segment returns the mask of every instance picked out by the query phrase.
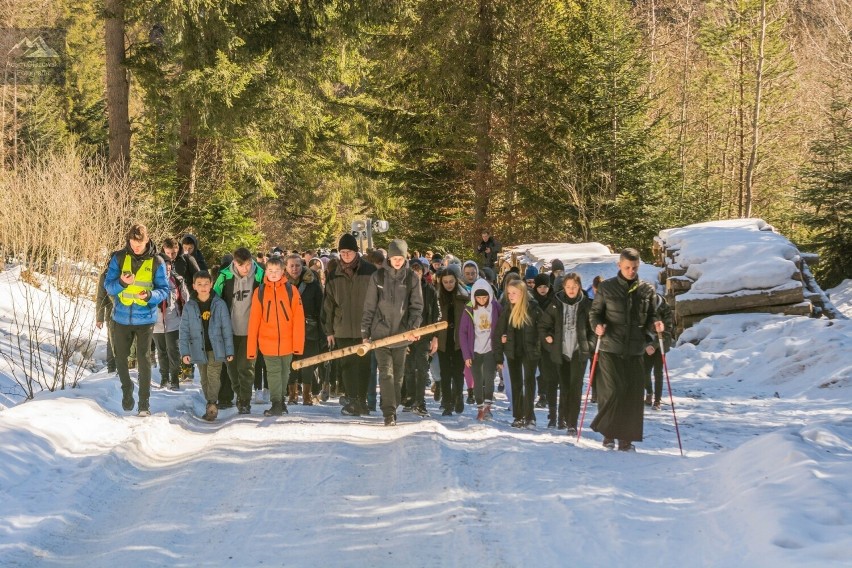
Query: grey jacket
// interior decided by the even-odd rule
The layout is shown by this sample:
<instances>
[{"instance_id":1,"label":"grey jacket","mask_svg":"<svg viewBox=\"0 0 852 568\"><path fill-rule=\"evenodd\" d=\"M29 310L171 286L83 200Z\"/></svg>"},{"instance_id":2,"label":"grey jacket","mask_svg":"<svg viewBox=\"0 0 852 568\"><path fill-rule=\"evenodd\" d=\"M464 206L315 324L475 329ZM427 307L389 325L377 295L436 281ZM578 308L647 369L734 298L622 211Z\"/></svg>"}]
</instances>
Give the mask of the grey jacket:
<instances>
[{"instance_id":1,"label":"grey jacket","mask_svg":"<svg viewBox=\"0 0 852 568\"><path fill-rule=\"evenodd\" d=\"M203 326L198 301L194 297L185 305L179 332L179 349L181 358L189 355L192 363L201 364L207 364ZM224 361L230 356L234 355L233 335L230 314L224 301L214 294L212 297L209 327L210 342L213 348L214 358L218 361Z\"/></svg>"},{"instance_id":2,"label":"grey jacket","mask_svg":"<svg viewBox=\"0 0 852 568\"><path fill-rule=\"evenodd\" d=\"M387 260L384 266L373 274L367 289L361 323L361 338L374 340L409 331L421 326L423 312L423 300L421 287L418 279L407 266L395 271Z\"/></svg>"}]
</instances>

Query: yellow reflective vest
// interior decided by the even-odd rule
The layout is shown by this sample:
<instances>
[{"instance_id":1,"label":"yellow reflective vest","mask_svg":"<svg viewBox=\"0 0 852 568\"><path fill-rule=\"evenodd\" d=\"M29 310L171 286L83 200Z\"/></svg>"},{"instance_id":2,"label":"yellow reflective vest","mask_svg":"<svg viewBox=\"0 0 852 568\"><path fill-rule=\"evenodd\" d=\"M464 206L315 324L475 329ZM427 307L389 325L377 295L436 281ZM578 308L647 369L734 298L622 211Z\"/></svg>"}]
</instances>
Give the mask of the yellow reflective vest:
<instances>
[{"instance_id":1,"label":"yellow reflective vest","mask_svg":"<svg viewBox=\"0 0 852 568\"><path fill-rule=\"evenodd\" d=\"M142 264L139 269L135 274L135 282L127 287L118 294L118 298L121 303L126 306L136 305L147 306L151 291L153 288L153 272L154 258L147 258ZM131 255L127 254L124 259L121 273L131 272ZM144 290L147 294L145 298L139 296Z\"/></svg>"}]
</instances>

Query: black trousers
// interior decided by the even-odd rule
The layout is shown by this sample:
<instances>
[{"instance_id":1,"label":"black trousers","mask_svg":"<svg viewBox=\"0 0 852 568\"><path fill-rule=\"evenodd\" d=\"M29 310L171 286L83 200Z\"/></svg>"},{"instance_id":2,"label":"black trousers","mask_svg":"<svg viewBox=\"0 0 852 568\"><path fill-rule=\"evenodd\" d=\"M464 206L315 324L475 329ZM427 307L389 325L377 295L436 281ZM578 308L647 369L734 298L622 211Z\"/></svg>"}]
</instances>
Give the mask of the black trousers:
<instances>
[{"instance_id":1,"label":"black trousers","mask_svg":"<svg viewBox=\"0 0 852 568\"><path fill-rule=\"evenodd\" d=\"M425 404L425 390L428 379L429 363L428 356L428 352L430 341L419 340L410 345L405 365L405 396L413 399L415 405Z\"/></svg>"},{"instance_id":2,"label":"black trousers","mask_svg":"<svg viewBox=\"0 0 852 568\"><path fill-rule=\"evenodd\" d=\"M464 361L460 350L456 349L448 351L439 351L438 354L441 373L441 379L442 399L444 408L455 411L460 407L463 411L464 374Z\"/></svg>"},{"instance_id":3,"label":"black trousers","mask_svg":"<svg viewBox=\"0 0 852 568\"><path fill-rule=\"evenodd\" d=\"M306 384L310 387L313 394L319 394L319 364L297 370L291 370L288 385L299 384L299 383ZM294 355L293 361L315 356L321 354L321 348L319 340L313 339L305 339L304 350L302 355Z\"/></svg>"},{"instance_id":4,"label":"black trousers","mask_svg":"<svg viewBox=\"0 0 852 568\"><path fill-rule=\"evenodd\" d=\"M568 427L577 427L578 420L583 393L583 386L585 370L587 365L588 359L580 356L576 350L571 360L563 356L561 364L556 368L558 385L560 392L558 410L556 404L556 385L551 385L551 390L548 394L551 415L558 417L559 422L564 420Z\"/></svg>"},{"instance_id":5,"label":"black trousers","mask_svg":"<svg viewBox=\"0 0 852 568\"><path fill-rule=\"evenodd\" d=\"M538 366L538 361L525 358L516 358L514 359L507 359L512 389L512 403L513 417L535 422L534 405L536 382L535 372Z\"/></svg>"},{"instance_id":6,"label":"black trousers","mask_svg":"<svg viewBox=\"0 0 852 568\"><path fill-rule=\"evenodd\" d=\"M345 386L347 396L351 399L366 402L369 379L371 361L372 357L366 356L351 355L338 360L342 379ZM361 344L362 340L358 338L335 338L336 349L339 349L355 345Z\"/></svg>"},{"instance_id":7,"label":"black trousers","mask_svg":"<svg viewBox=\"0 0 852 568\"><path fill-rule=\"evenodd\" d=\"M160 374L161 384L170 383L174 385L178 385L181 368L180 356L178 343L179 337L179 331L175 331L162 333L154 333L153 336L156 347Z\"/></svg>"},{"instance_id":8,"label":"black trousers","mask_svg":"<svg viewBox=\"0 0 852 568\"><path fill-rule=\"evenodd\" d=\"M629 442L643 440L644 401L644 369L642 355L630 356L622 356L600 351L594 382L598 384L598 412L591 425L592 429L608 438Z\"/></svg>"},{"instance_id":9,"label":"black trousers","mask_svg":"<svg viewBox=\"0 0 852 568\"><path fill-rule=\"evenodd\" d=\"M268 389L267 371L262 353L258 350L254 368L254 390Z\"/></svg>"},{"instance_id":10,"label":"black trousers","mask_svg":"<svg viewBox=\"0 0 852 568\"><path fill-rule=\"evenodd\" d=\"M663 364L662 355L657 348L653 355L644 354L643 359L645 371L645 389L648 394L653 393L655 402L660 402L663 389ZM653 374L654 380L653 390L652 392L651 377Z\"/></svg>"},{"instance_id":11,"label":"black trousers","mask_svg":"<svg viewBox=\"0 0 852 568\"><path fill-rule=\"evenodd\" d=\"M124 397L128 399L132 397L133 385L129 374L128 359L132 345L135 339L137 343L137 362L139 391L138 410L149 410L151 375L151 365L149 354L153 333L153 324L145 325L124 325L114 321L112 337L116 363L116 369L119 376Z\"/></svg>"}]
</instances>

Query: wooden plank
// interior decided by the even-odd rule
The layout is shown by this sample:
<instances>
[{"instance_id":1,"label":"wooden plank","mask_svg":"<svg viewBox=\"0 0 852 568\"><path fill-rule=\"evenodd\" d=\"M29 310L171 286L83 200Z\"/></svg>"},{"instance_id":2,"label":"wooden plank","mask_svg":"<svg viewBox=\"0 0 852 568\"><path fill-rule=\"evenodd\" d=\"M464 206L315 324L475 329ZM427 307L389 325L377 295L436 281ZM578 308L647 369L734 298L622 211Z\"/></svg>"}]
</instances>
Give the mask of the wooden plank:
<instances>
[{"instance_id":1,"label":"wooden plank","mask_svg":"<svg viewBox=\"0 0 852 568\"><path fill-rule=\"evenodd\" d=\"M690 327L707 317L714 315L726 315L746 313L761 313L794 316L807 316L812 314L812 306L809 302L805 301L794 304L766 306L761 306L747 309L727 311L728 312L686 315L678 317L678 325L685 329Z\"/></svg>"},{"instance_id":2,"label":"wooden plank","mask_svg":"<svg viewBox=\"0 0 852 568\"><path fill-rule=\"evenodd\" d=\"M763 306L772 306L792 304L796 304L804 301L803 288L800 284L799 286L777 289L745 291L739 292L735 295L707 295L695 298L678 298L676 302L676 312L681 316L700 314L709 314L722 313L740 310L746 310Z\"/></svg>"},{"instance_id":3,"label":"wooden plank","mask_svg":"<svg viewBox=\"0 0 852 568\"><path fill-rule=\"evenodd\" d=\"M694 282L692 279L684 276L676 277L667 278L665 283L667 292L675 296L683 293L689 291Z\"/></svg>"}]
</instances>

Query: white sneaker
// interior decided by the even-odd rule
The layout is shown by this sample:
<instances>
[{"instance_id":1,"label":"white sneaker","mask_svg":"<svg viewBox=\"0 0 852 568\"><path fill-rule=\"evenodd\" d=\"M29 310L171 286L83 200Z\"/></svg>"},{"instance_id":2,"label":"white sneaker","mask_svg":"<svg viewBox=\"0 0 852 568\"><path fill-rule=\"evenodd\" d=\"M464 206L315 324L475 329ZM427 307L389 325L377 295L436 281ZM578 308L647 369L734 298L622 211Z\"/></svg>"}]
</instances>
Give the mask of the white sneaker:
<instances>
[{"instance_id":1,"label":"white sneaker","mask_svg":"<svg viewBox=\"0 0 852 568\"><path fill-rule=\"evenodd\" d=\"M269 404L270 402L270 394L268 389L263 389L262 392L263 401L262 404Z\"/></svg>"}]
</instances>

